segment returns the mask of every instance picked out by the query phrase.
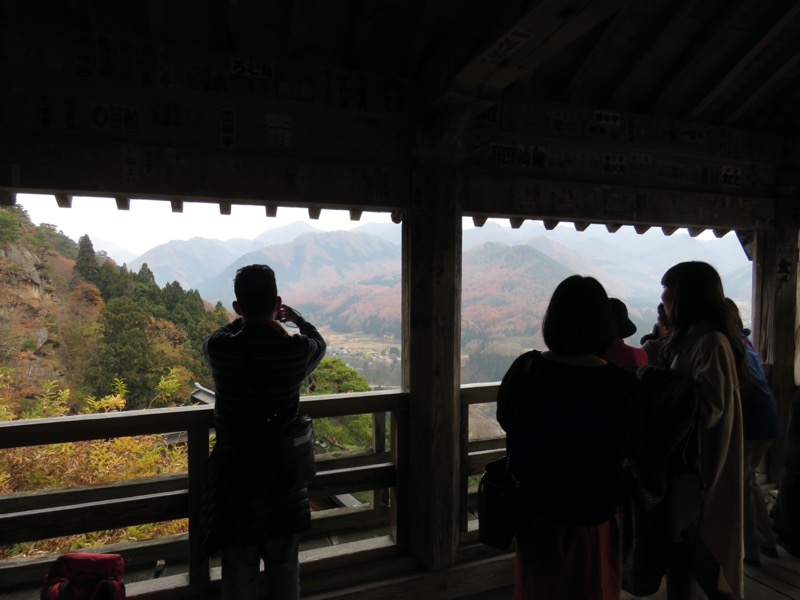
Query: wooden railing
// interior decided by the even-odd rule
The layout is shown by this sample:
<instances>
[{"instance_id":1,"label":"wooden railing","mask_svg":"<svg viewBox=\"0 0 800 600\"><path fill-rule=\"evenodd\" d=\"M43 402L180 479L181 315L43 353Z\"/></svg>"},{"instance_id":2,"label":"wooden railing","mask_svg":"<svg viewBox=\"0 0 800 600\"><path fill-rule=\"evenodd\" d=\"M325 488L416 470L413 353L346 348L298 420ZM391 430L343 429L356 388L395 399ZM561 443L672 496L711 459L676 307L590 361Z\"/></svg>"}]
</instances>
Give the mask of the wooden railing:
<instances>
[{"instance_id":1,"label":"wooden railing","mask_svg":"<svg viewBox=\"0 0 800 600\"><path fill-rule=\"evenodd\" d=\"M200 550L201 533L199 517L207 469L213 407L206 404L168 409L120 412L18 421L0 422L0 449L141 435L186 432L188 440L188 473L139 479L75 489L61 489L0 495L0 544L5 545L95 531L187 518L189 523L189 583L202 583L209 579L209 563ZM343 493L394 488L398 485L398 464L402 465L401 443L392 443L388 452L385 446L385 415L390 414L397 433L393 440L406 440L408 394L401 392L371 392L345 395L305 397L301 401L301 410L315 418L368 414L375 415L375 442L371 451L343 457L318 460L318 472L309 487L311 497L326 497ZM325 523L315 523L315 529L325 530ZM342 518L331 516L330 521Z\"/></svg>"},{"instance_id":2,"label":"wooden railing","mask_svg":"<svg viewBox=\"0 0 800 600\"><path fill-rule=\"evenodd\" d=\"M200 551L199 513L206 474L213 407L208 404L178 408L63 417L22 421L0 422L0 449L140 435L186 432L188 439L188 472L79 488L0 495L0 544L4 545L175 519L189 518L188 546L189 584L201 584L209 579L209 563ZM337 457L318 457L318 473L309 486L311 496L319 498L360 491L374 491L374 501L369 510L324 511L326 515L315 515L310 534L347 529L359 530L375 523L375 517L391 523L395 540L402 541L404 527L403 498L407 491L403 482L405 446L412 439L407 416L409 397L407 393L388 391L344 395L304 397L301 401L301 410L315 418L370 414L374 415L373 448L365 452L347 453ZM461 398L462 480L461 508L462 532L468 532L469 511L475 500L468 487L469 476L481 473L485 463L504 454L504 439L468 441L469 407L475 404L496 402L497 385L493 384L463 385ZM385 444L386 413L392 417L392 442L387 450ZM387 503L386 490L392 490L392 502Z\"/></svg>"}]
</instances>

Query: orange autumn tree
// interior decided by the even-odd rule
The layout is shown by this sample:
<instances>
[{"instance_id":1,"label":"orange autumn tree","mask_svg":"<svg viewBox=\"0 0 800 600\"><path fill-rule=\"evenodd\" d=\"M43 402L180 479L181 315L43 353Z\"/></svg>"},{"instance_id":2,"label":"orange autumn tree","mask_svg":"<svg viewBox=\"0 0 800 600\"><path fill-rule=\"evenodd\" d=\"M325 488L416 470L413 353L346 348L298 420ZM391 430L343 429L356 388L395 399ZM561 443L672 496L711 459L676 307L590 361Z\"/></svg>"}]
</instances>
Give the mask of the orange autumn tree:
<instances>
[{"instance_id":1,"label":"orange autumn tree","mask_svg":"<svg viewBox=\"0 0 800 600\"><path fill-rule=\"evenodd\" d=\"M162 435L147 435L0 450L0 494L89 485L187 471L187 456L184 446L166 446ZM44 390L33 399L21 399L15 388L14 369L0 366L0 420L45 418L65 415L77 405L83 414L116 411L125 409L127 387L121 379L114 380L111 394L98 398L90 396L75 404L69 389L61 389L55 381L46 382ZM145 539L186 531L186 520L180 520L84 534L0 547L0 557L6 558L69 550L125 541ZM170 369L169 373L161 378L154 393L153 404L173 404L174 393L181 388L178 369Z\"/></svg>"}]
</instances>

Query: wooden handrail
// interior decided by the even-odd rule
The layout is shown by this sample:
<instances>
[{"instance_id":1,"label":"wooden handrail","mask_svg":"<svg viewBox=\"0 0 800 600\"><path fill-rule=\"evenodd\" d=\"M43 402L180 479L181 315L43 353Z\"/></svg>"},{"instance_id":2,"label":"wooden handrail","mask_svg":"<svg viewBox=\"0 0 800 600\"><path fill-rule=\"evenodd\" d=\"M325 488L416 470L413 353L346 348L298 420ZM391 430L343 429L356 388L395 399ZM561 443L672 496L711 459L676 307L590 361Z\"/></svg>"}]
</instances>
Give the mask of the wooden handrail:
<instances>
[{"instance_id":1,"label":"wooden handrail","mask_svg":"<svg viewBox=\"0 0 800 600\"><path fill-rule=\"evenodd\" d=\"M0 543L12 543L157 521L189 517L189 579L193 584L208 581L208 561L200 551L199 514L208 461L209 434L213 425L213 406L208 404L174 408L131 411L0 422L0 449L182 431L188 432L188 475L176 489L175 481L166 488L156 477L151 483L158 491L133 496L119 491L140 489L142 485L132 484L128 487L120 482L79 490L58 490L0 496ZM336 459L329 460L310 484L312 496L334 495L339 493L397 487L397 449L393 447L391 455L385 452L342 461L346 468L337 468ZM389 414L400 421L407 410L408 392L382 391L350 394L306 397L301 399L301 411L317 418L367 414ZM28 506L25 499L36 497ZM66 504L68 498L77 501L73 504Z\"/></svg>"}]
</instances>

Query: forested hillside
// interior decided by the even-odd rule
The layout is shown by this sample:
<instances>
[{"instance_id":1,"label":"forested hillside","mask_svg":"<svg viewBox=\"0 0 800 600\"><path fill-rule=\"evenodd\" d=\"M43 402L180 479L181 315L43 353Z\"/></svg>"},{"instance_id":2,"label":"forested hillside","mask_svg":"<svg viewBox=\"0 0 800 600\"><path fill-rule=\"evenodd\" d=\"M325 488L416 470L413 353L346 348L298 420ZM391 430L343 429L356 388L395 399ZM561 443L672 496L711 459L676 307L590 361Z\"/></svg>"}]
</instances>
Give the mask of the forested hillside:
<instances>
[{"instance_id":1,"label":"forested hillside","mask_svg":"<svg viewBox=\"0 0 800 600\"><path fill-rule=\"evenodd\" d=\"M186 402L196 380L211 387L210 375L200 352L203 339L231 317L221 304L207 305L196 290L185 290L177 281L159 287L145 263L134 273L95 250L87 235L74 242L50 225L34 226L22 208L0 208L0 421L174 406ZM0 494L85 485L180 472L188 469L185 445L168 445L162 435L153 435L0 450ZM0 558L69 550L125 540L139 540L186 530L183 520L0 547ZM315 420L315 435L318 453L362 450L372 443L372 424L370 414ZM339 358L327 356L303 385L305 395L370 391L368 381Z\"/></svg>"},{"instance_id":2,"label":"forested hillside","mask_svg":"<svg viewBox=\"0 0 800 600\"><path fill-rule=\"evenodd\" d=\"M176 382L175 398L187 399L195 380L210 385L209 373L201 354L202 340L212 331L230 319L222 304L207 307L196 290L184 290L176 281L159 288L146 264L134 273L116 264L102 253L96 253L87 235L74 242L49 225L33 226L22 209L12 207L1 211L0 275L3 285L1 300L3 325L0 340L1 366L15 371L14 383L21 398L28 397L30 390L40 390L44 381L57 381L61 389L70 389L70 410L80 410L85 399L101 397L112 392L118 379L127 387L127 409L145 408L163 405L163 399L156 391L160 381L168 375Z\"/></svg>"}]
</instances>

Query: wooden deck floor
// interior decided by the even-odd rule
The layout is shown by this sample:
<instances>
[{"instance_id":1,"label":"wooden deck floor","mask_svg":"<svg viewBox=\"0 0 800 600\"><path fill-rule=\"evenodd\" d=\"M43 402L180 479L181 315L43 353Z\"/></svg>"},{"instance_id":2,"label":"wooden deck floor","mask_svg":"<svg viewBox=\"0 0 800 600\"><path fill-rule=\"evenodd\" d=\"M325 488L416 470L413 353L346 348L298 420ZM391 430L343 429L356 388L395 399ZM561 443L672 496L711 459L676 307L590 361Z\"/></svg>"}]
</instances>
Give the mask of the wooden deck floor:
<instances>
[{"instance_id":1,"label":"wooden deck floor","mask_svg":"<svg viewBox=\"0 0 800 600\"><path fill-rule=\"evenodd\" d=\"M779 547L780 558L762 557L762 567L753 567L745 565L745 600L800 600L800 558L791 555ZM461 600L509 600L512 596L512 588L508 587L464 598ZM621 596L621 600L666 600L666 593L662 585L662 589L658 594L642 597L637 597L625 592ZM697 600L706 600L706 595L699 591Z\"/></svg>"},{"instance_id":2,"label":"wooden deck floor","mask_svg":"<svg viewBox=\"0 0 800 600\"><path fill-rule=\"evenodd\" d=\"M745 565L745 600L800 600L800 558L790 555L783 549L779 547L779 559L762 556L762 564L759 568ZM644 597L635 597L627 593L622 593L621 600L666 600L666 594L663 588L658 594ZM707 598L701 591L698 596L698 600Z\"/></svg>"}]
</instances>

